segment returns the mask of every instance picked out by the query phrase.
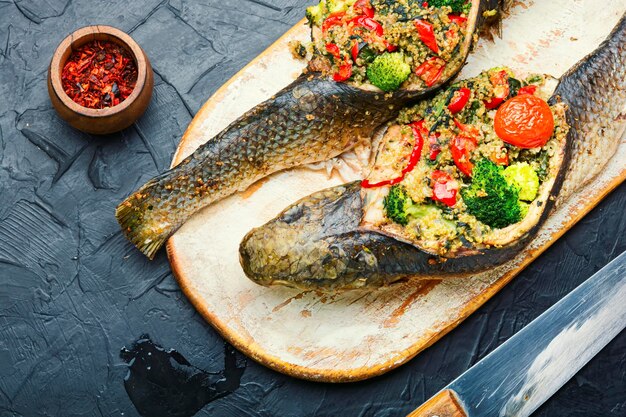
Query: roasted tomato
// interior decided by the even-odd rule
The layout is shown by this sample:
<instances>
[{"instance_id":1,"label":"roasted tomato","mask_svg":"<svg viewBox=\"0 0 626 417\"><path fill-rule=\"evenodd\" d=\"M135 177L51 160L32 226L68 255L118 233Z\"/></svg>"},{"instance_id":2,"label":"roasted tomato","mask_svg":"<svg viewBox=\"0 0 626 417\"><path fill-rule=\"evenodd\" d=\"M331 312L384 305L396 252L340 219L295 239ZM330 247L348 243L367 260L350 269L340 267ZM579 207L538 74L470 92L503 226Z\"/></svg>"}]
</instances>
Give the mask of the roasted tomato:
<instances>
[{"instance_id":1,"label":"roasted tomato","mask_svg":"<svg viewBox=\"0 0 626 417\"><path fill-rule=\"evenodd\" d=\"M551 137L554 130L554 117L550 108L546 101L533 95L527 94L523 94L510 99L501 106L496 113L494 121L494 127L496 135L505 142L521 148L534 148L544 146Z\"/></svg>"}]
</instances>

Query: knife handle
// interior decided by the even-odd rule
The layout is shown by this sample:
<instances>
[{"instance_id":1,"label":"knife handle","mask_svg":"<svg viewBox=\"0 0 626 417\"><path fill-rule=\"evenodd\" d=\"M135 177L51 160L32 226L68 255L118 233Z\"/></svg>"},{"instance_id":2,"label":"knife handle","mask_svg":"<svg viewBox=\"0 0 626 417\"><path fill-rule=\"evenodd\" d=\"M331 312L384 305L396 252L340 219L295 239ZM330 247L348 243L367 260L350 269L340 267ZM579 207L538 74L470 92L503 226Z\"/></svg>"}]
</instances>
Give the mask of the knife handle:
<instances>
[{"instance_id":1,"label":"knife handle","mask_svg":"<svg viewBox=\"0 0 626 417\"><path fill-rule=\"evenodd\" d=\"M459 404L453 391L449 390L444 390L435 395L417 409L408 415L407 417L468 417L462 406Z\"/></svg>"}]
</instances>

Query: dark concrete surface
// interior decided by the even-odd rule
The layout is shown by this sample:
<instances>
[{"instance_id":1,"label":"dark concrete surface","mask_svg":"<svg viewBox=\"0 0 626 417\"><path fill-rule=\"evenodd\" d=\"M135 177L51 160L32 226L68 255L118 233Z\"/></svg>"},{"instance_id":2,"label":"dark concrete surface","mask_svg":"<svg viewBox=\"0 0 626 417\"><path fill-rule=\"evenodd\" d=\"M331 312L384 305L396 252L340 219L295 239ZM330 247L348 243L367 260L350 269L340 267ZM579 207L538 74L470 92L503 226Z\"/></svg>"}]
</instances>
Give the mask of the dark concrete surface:
<instances>
[{"instance_id":1,"label":"dark concrete surface","mask_svg":"<svg viewBox=\"0 0 626 417\"><path fill-rule=\"evenodd\" d=\"M0 0L0 416L139 416L124 386L130 368L143 372L129 376L128 385L140 381L145 403L137 406L149 415L189 415L191 411L178 398L181 376L202 383L202 400L191 398L202 416L402 416L471 366L626 248L625 185L620 187L492 300L437 344L401 368L373 380L345 385L311 383L280 375L234 353L200 317L179 290L163 253L150 263L121 236L113 214L116 204L126 195L168 165L179 138L199 107L226 80L301 18L306 0L113 0ZM96 23L113 25L130 33L150 55L156 75L154 96L146 115L132 127L116 135L97 137L76 132L59 119L50 105L45 86L46 67L58 42L77 27ZM537 412L536 416L626 416L626 333L622 333ZM157 346L134 342L147 333ZM160 352L153 368L146 352ZM175 383L158 382L161 373ZM176 410L160 406L170 402Z\"/></svg>"}]
</instances>

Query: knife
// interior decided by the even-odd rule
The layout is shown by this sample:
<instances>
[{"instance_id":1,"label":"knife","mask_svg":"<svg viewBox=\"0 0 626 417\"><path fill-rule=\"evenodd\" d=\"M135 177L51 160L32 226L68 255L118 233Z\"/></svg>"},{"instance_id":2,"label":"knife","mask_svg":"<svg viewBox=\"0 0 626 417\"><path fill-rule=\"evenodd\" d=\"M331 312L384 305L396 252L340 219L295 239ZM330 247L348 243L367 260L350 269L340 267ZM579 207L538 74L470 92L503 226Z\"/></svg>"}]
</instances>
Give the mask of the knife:
<instances>
[{"instance_id":1,"label":"knife","mask_svg":"<svg viewBox=\"0 0 626 417\"><path fill-rule=\"evenodd\" d=\"M626 252L624 252L528 325L464 373L412 413L408 417L526 417L530 415L572 377L581 368L626 327Z\"/></svg>"}]
</instances>

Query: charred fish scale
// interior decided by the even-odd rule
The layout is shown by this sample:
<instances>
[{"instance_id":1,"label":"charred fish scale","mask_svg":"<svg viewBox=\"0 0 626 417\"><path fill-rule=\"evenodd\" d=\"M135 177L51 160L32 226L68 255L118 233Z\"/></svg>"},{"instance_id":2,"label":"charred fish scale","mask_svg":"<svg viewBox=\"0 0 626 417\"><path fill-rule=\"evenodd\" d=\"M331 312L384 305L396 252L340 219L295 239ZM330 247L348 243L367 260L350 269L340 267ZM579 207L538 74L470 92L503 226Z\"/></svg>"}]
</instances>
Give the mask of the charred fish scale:
<instances>
[{"instance_id":1,"label":"charred fish scale","mask_svg":"<svg viewBox=\"0 0 626 417\"><path fill-rule=\"evenodd\" d=\"M623 116L626 103L626 15L624 15L607 40L595 51L563 75L549 103L563 102L567 107L565 114L570 126L558 169L547 198L542 201L543 210L532 227L524 234L505 246L483 248L478 252L469 252L464 256L441 258L410 244L374 230L364 229L362 223L364 208L361 184L356 182L321 191L303 199L293 205L275 219L248 233L240 244L240 260L246 275L255 282L264 285L282 284L300 288L332 291L343 289L380 287L409 276L425 278L469 275L501 264L515 257L536 234L551 212L557 199L562 199L599 173L612 156L620 143L626 121Z\"/></svg>"}]
</instances>

